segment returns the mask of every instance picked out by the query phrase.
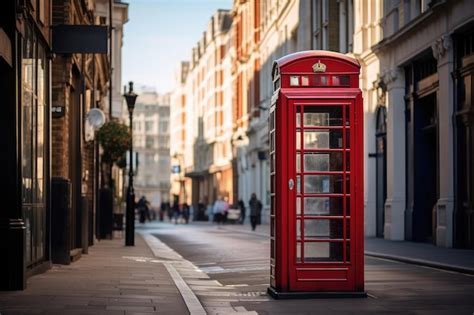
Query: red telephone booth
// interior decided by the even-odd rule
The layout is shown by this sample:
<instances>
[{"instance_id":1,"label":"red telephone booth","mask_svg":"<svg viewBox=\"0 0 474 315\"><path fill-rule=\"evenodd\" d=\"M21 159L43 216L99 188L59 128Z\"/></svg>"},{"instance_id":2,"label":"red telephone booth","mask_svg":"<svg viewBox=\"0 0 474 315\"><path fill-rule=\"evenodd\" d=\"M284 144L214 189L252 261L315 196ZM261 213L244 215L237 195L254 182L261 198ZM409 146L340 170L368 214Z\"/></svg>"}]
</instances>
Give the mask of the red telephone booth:
<instances>
[{"instance_id":1,"label":"red telephone booth","mask_svg":"<svg viewBox=\"0 0 474 315\"><path fill-rule=\"evenodd\" d=\"M307 51L288 55L274 62L272 75L274 88L269 118L271 197L271 285L268 293L276 298L332 296L355 297L367 296L364 291L363 168L363 111L362 96L359 87L359 74L360 66L356 60L339 53L323 51Z\"/></svg>"}]
</instances>

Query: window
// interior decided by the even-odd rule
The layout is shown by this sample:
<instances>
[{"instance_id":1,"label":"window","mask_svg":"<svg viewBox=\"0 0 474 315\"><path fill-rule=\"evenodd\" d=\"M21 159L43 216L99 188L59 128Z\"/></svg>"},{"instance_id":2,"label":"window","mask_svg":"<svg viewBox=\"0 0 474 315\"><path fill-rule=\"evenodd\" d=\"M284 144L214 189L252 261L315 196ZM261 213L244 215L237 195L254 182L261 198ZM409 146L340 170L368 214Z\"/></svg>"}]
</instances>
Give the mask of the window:
<instances>
[{"instance_id":1,"label":"window","mask_svg":"<svg viewBox=\"0 0 474 315\"><path fill-rule=\"evenodd\" d=\"M147 133L153 133L154 129L154 123L151 121L146 121L145 124L145 129Z\"/></svg>"},{"instance_id":2,"label":"window","mask_svg":"<svg viewBox=\"0 0 474 315\"><path fill-rule=\"evenodd\" d=\"M344 53L352 51L353 47L352 39L354 30L353 5L353 0L341 0L337 1L325 0L313 0L312 5L312 19L313 49L317 49L337 51Z\"/></svg>"},{"instance_id":3,"label":"window","mask_svg":"<svg viewBox=\"0 0 474 315\"><path fill-rule=\"evenodd\" d=\"M154 138L150 136L147 136L146 139L146 147L147 149L151 149L154 148Z\"/></svg>"},{"instance_id":4,"label":"window","mask_svg":"<svg viewBox=\"0 0 474 315\"><path fill-rule=\"evenodd\" d=\"M25 217L26 233L26 257L27 265L31 265L44 259L46 214L45 195L46 168L47 146L47 114L49 98L48 73L49 68L44 45L38 40L30 25L25 24L25 36L22 43L23 48L21 66L21 94L22 114L21 118L22 148L22 204Z\"/></svg>"}]
</instances>

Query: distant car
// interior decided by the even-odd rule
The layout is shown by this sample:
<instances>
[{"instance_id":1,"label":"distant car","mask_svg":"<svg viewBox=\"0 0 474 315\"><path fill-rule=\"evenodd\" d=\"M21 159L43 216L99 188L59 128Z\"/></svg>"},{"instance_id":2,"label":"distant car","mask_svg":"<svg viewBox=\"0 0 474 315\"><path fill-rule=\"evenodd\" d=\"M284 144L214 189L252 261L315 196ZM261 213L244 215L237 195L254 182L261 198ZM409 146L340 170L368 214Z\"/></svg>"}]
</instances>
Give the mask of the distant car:
<instances>
[{"instance_id":1,"label":"distant car","mask_svg":"<svg viewBox=\"0 0 474 315\"><path fill-rule=\"evenodd\" d=\"M240 218L240 209L236 208L230 208L228 211L227 217L227 221L232 223L239 222Z\"/></svg>"}]
</instances>

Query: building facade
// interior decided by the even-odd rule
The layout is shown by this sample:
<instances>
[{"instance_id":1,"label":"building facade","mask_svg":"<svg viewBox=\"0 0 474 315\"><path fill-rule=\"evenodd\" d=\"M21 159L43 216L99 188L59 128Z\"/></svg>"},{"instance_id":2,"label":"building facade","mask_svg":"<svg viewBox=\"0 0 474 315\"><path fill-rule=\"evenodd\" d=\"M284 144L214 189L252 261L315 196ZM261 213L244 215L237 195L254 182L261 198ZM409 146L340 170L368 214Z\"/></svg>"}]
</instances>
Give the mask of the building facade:
<instances>
[{"instance_id":1,"label":"building facade","mask_svg":"<svg viewBox=\"0 0 474 315\"><path fill-rule=\"evenodd\" d=\"M384 30L382 40L374 47L381 64L380 71L381 81L386 91L385 101L387 105L386 122L387 196L385 203L384 235L386 239L431 242L439 246L474 248L472 172L472 87L470 79L472 74L474 4L470 1L413 1L385 1L383 11Z\"/></svg>"},{"instance_id":2,"label":"building facade","mask_svg":"<svg viewBox=\"0 0 474 315\"><path fill-rule=\"evenodd\" d=\"M133 132L134 152L136 152L138 161L136 161L137 167L135 170L134 184L135 194L138 198L145 196L153 208L158 209L161 203L169 201L170 179L170 171L171 167L170 154L170 135L169 131L170 125L169 121L170 117L170 99L169 95L159 95L155 92L149 91L144 91L139 94L136 103L133 119Z\"/></svg>"},{"instance_id":3,"label":"building facade","mask_svg":"<svg viewBox=\"0 0 474 315\"><path fill-rule=\"evenodd\" d=\"M231 73L230 30L232 19L230 12L226 10L218 10L210 19L208 26L201 39L193 49L189 68L185 81L177 83L184 88L175 90L174 100L181 98L179 92L184 96L185 120L180 120L186 124L185 142L186 148L182 158L185 176L191 179L191 187L187 186L190 194L190 201L196 210L199 203L206 204L211 204L220 197L228 199L231 204L234 200L233 187L234 178L233 174L231 140L232 132L232 77ZM177 164L181 158L176 154ZM186 91L184 95L181 91Z\"/></svg>"},{"instance_id":4,"label":"building facade","mask_svg":"<svg viewBox=\"0 0 474 315\"><path fill-rule=\"evenodd\" d=\"M1 184L2 206L0 212L0 248L2 252L0 279L0 289L14 290L25 289L27 276L49 268L51 260L50 251L49 217L50 199L50 120L51 98L50 89L51 41L49 29L51 22L51 1L5 1L0 4L0 87L4 112L1 119L1 142L5 150L0 159L4 166L4 179Z\"/></svg>"},{"instance_id":5,"label":"building facade","mask_svg":"<svg viewBox=\"0 0 474 315\"><path fill-rule=\"evenodd\" d=\"M187 98L187 92L185 86L190 67L189 61L183 61L177 66L175 77L175 87L170 96L170 139L174 139L170 143L170 148L171 164L172 170L170 180L171 190L170 192L171 196L178 196L181 203L185 203L191 204L191 187L192 183L190 179L185 176L185 159L186 143L187 137L192 134L189 129L190 127L188 123L192 121L192 115L186 110Z\"/></svg>"},{"instance_id":6,"label":"building facade","mask_svg":"<svg viewBox=\"0 0 474 315\"><path fill-rule=\"evenodd\" d=\"M94 54L54 54L51 38L55 26L60 24L83 25L98 25L103 24L96 12L96 1L71 0L58 1L40 0L15 0L0 3L0 82L5 108L1 126L3 130L1 142L7 149L1 160L6 165L2 193L4 206L0 212L0 247L5 255L1 259L0 289L25 289L27 277L48 269L52 263L69 263L87 251L88 246L94 244L95 214L97 207L98 167L98 147L90 138L86 129L86 114L92 107L105 108L102 100L107 93L110 66L105 55ZM122 12L126 12L127 5L120 2ZM58 229L65 233L57 235ZM59 259L59 250L63 255Z\"/></svg>"}]
</instances>

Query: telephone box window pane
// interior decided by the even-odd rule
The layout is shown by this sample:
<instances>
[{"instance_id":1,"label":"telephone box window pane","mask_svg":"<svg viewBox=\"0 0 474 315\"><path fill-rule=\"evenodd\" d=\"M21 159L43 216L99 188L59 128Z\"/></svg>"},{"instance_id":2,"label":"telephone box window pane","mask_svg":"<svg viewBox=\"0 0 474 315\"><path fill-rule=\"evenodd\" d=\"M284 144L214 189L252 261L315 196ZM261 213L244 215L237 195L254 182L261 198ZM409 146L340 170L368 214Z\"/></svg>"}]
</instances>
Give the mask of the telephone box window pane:
<instances>
[{"instance_id":1,"label":"telephone box window pane","mask_svg":"<svg viewBox=\"0 0 474 315\"><path fill-rule=\"evenodd\" d=\"M275 219L276 218L272 217L270 218L271 228L270 230L272 238L274 235L275 237Z\"/></svg>"},{"instance_id":2,"label":"telephone box window pane","mask_svg":"<svg viewBox=\"0 0 474 315\"><path fill-rule=\"evenodd\" d=\"M301 243L297 243L296 246L297 244L296 249L296 260L297 262L301 262Z\"/></svg>"},{"instance_id":3,"label":"telephone box window pane","mask_svg":"<svg viewBox=\"0 0 474 315\"><path fill-rule=\"evenodd\" d=\"M350 171L350 152L346 152L346 171Z\"/></svg>"},{"instance_id":4,"label":"telephone box window pane","mask_svg":"<svg viewBox=\"0 0 474 315\"><path fill-rule=\"evenodd\" d=\"M298 240L301 239L301 220L296 220L296 236ZM306 236L306 231L305 234Z\"/></svg>"},{"instance_id":5,"label":"telephone box window pane","mask_svg":"<svg viewBox=\"0 0 474 315\"><path fill-rule=\"evenodd\" d=\"M351 214L351 202L350 197L347 197L345 198L346 202L346 216L350 216Z\"/></svg>"},{"instance_id":6,"label":"telephone box window pane","mask_svg":"<svg viewBox=\"0 0 474 315\"><path fill-rule=\"evenodd\" d=\"M343 239L343 220L341 219L330 220L322 219L324 220L304 219L304 235L305 239Z\"/></svg>"},{"instance_id":7,"label":"telephone box window pane","mask_svg":"<svg viewBox=\"0 0 474 315\"><path fill-rule=\"evenodd\" d=\"M301 134L298 130L296 133L296 149L299 150L301 149Z\"/></svg>"},{"instance_id":8,"label":"telephone box window pane","mask_svg":"<svg viewBox=\"0 0 474 315\"><path fill-rule=\"evenodd\" d=\"M347 130L346 133L346 137L345 142L346 140L346 144L345 148L350 148L350 130Z\"/></svg>"},{"instance_id":9,"label":"telephone box window pane","mask_svg":"<svg viewBox=\"0 0 474 315\"><path fill-rule=\"evenodd\" d=\"M297 154L296 155L296 172L299 172L297 173L301 172L301 157L299 153ZM305 164L305 168L306 170L306 166Z\"/></svg>"},{"instance_id":10,"label":"telephone box window pane","mask_svg":"<svg viewBox=\"0 0 474 315\"><path fill-rule=\"evenodd\" d=\"M343 75L339 76L339 82L341 86L348 86L350 83L349 76L347 75Z\"/></svg>"},{"instance_id":11,"label":"telephone box window pane","mask_svg":"<svg viewBox=\"0 0 474 315\"><path fill-rule=\"evenodd\" d=\"M301 85L304 86L309 86L309 80L308 76L301 76Z\"/></svg>"},{"instance_id":12,"label":"telephone box window pane","mask_svg":"<svg viewBox=\"0 0 474 315\"><path fill-rule=\"evenodd\" d=\"M304 243L304 256L305 254L304 260L307 262L336 261L343 261L343 243L336 243L316 242L311 243Z\"/></svg>"},{"instance_id":13,"label":"telephone box window pane","mask_svg":"<svg viewBox=\"0 0 474 315\"><path fill-rule=\"evenodd\" d=\"M301 177L299 176L297 176L297 180L296 184L297 188L297 193L300 194L301 192Z\"/></svg>"},{"instance_id":14,"label":"telephone box window pane","mask_svg":"<svg viewBox=\"0 0 474 315\"><path fill-rule=\"evenodd\" d=\"M273 196L271 196L271 215L274 215L275 213L275 197Z\"/></svg>"},{"instance_id":15,"label":"telephone box window pane","mask_svg":"<svg viewBox=\"0 0 474 315\"><path fill-rule=\"evenodd\" d=\"M343 193L342 188L342 175L304 175L304 193Z\"/></svg>"},{"instance_id":16,"label":"telephone box window pane","mask_svg":"<svg viewBox=\"0 0 474 315\"><path fill-rule=\"evenodd\" d=\"M336 216L343 215L343 198L339 197L304 197L304 214L309 215Z\"/></svg>"},{"instance_id":17,"label":"telephone box window pane","mask_svg":"<svg viewBox=\"0 0 474 315\"><path fill-rule=\"evenodd\" d=\"M343 155L342 152L333 152L329 153L304 153L304 172L319 171L343 171L343 158L342 160Z\"/></svg>"},{"instance_id":18,"label":"telephone box window pane","mask_svg":"<svg viewBox=\"0 0 474 315\"><path fill-rule=\"evenodd\" d=\"M302 198L298 197L296 199L296 213L297 215L301 215L301 199Z\"/></svg>"},{"instance_id":19,"label":"telephone box window pane","mask_svg":"<svg viewBox=\"0 0 474 315\"><path fill-rule=\"evenodd\" d=\"M346 106L345 110L346 116L346 123L345 121L346 126L350 126L350 106Z\"/></svg>"},{"instance_id":20,"label":"telephone box window pane","mask_svg":"<svg viewBox=\"0 0 474 315\"><path fill-rule=\"evenodd\" d=\"M306 130L304 133L304 149L339 149L343 147L342 131L340 130L323 131L319 130L318 131L312 130Z\"/></svg>"},{"instance_id":21,"label":"telephone box window pane","mask_svg":"<svg viewBox=\"0 0 474 315\"><path fill-rule=\"evenodd\" d=\"M297 107L296 120L296 126L299 127L301 126L301 116L300 111L301 113L301 107L299 106Z\"/></svg>"},{"instance_id":22,"label":"telephone box window pane","mask_svg":"<svg viewBox=\"0 0 474 315\"><path fill-rule=\"evenodd\" d=\"M323 238L325 239L329 238L330 232L329 234L330 228L330 221L328 220L313 220L305 219L304 222L304 235L305 239Z\"/></svg>"},{"instance_id":23,"label":"telephone box window pane","mask_svg":"<svg viewBox=\"0 0 474 315\"><path fill-rule=\"evenodd\" d=\"M299 77L297 76L290 76L290 86L299 86Z\"/></svg>"},{"instance_id":24,"label":"telephone box window pane","mask_svg":"<svg viewBox=\"0 0 474 315\"><path fill-rule=\"evenodd\" d=\"M342 106L306 106L304 109L304 126L312 127L323 126L343 126L343 121Z\"/></svg>"},{"instance_id":25,"label":"telephone box window pane","mask_svg":"<svg viewBox=\"0 0 474 315\"><path fill-rule=\"evenodd\" d=\"M275 247L274 249L275 245L275 242L272 238L271 243L271 247L270 245L271 249L271 258L275 258Z\"/></svg>"}]
</instances>

